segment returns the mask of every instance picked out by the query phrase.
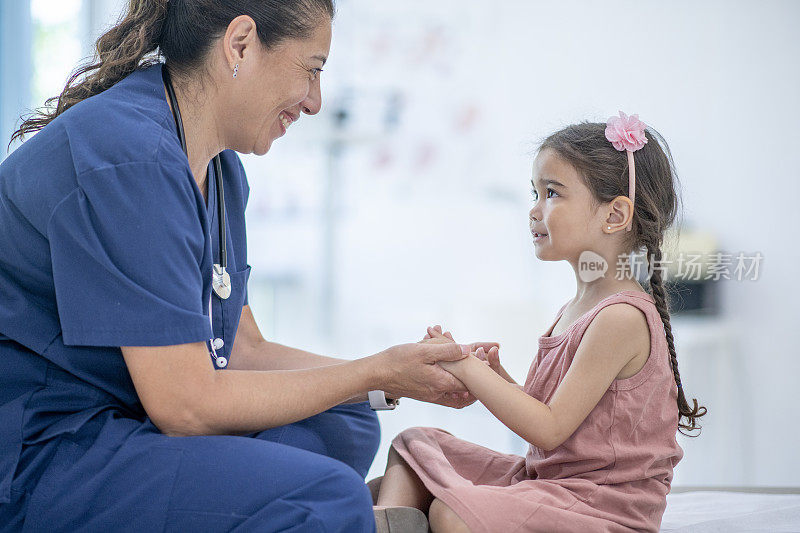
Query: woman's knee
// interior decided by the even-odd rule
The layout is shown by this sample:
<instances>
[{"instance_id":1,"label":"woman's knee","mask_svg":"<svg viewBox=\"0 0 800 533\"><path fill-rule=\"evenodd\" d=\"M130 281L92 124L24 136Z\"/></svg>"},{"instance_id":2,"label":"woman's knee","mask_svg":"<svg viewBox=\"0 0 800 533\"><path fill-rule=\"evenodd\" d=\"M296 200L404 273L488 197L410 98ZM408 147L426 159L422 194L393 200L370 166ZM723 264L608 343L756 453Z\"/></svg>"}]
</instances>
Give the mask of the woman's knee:
<instances>
[{"instance_id":1,"label":"woman's knee","mask_svg":"<svg viewBox=\"0 0 800 533\"><path fill-rule=\"evenodd\" d=\"M328 456L334 458L347 464L362 476L362 482L374 459L380 444L381 430L377 414L371 410L367 402L353 404L342 404L320 414L314 425L315 429L321 433L327 445Z\"/></svg>"},{"instance_id":2,"label":"woman's knee","mask_svg":"<svg viewBox=\"0 0 800 533\"><path fill-rule=\"evenodd\" d=\"M313 479L301 485L287 486L284 494L276 498L266 498L248 512L222 512L218 509L175 509L169 513L164 531L228 531L233 530L245 532L310 531L361 532L372 533L375 529L375 523L369 491L361 478L349 467L335 460L330 461L319 469Z\"/></svg>"},{"instance_id":3,"label":"woman's knee","mask_svg":"<svg viewBox=\"0 0 800 533\"><path fill-rule=\"evenodd\" d=\"M374 531L375 525L371 492L364 481L363 477L349 466L335 460L331 460L326 470L321 473L319 482L314 484L310 488L314 503L310 506L324 523L324 530L337 531L362 531L367 532Z\"/></svg>"},{"instance_id":4,"label":"woman's knee","mask_svg":"<svg viewBox=\"0 0 800 533\"><path fill-rule=\"evenodd\" d=\"M326 412L342 417L344 424L354 431L359 433L363 441L379 443L381 434L379 419L376 411L371 409L368 402L362 402L351 404L340 404Z\"/></svg>"},{"instance_id":5,"label":"woman's knee","mask_svg":"<svg viewBox=\"0 0 800 533\"><path fill-rule=\"evenodd\" d=\"M208 465L191 464L178 479L178 484L169 514L169 530L174 531L195 529L222 530L284 531L300 526L309 531L371 531L374 527L371 494L363 479L350 467L332 458L273 443L239 443L236 453L232 453L226 465L208 477ZM209 500L203 485L207 489L214 485L213 499Z\"/></svg>"}]
</instances>

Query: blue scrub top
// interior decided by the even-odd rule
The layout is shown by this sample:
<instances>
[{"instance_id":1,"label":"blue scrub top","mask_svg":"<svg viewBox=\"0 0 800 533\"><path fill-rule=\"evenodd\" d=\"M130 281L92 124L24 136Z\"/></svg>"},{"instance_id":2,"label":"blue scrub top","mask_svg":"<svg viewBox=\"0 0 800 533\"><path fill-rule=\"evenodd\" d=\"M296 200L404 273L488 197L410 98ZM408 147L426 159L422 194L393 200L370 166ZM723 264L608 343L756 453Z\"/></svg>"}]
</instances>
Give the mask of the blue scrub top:
<instances>
[{"instance_id":1,"label":"blue scrub top","mask_svg":"<svg viewBox=\"0 0 800 533\"><path fill-rule=\"evenodd\" d=\"M79 429L99 413L110 410L143 421L146 417L123 359L119 346L156 346L189 343L222 336L226 345L217 353L229 358L243 305L247 304L247 282L250 269L246 259L245 210L250 188L241 162L235 151L222 151L227 230L227 257L233 292L227 301L211 295L212 262L219 262L216 192L213 164L209 165L207 205L182 151L164 89L161 63L134 71L114 86L71 107L12 153L0 166L0 365L0 503L7 503L22 449ZM209 297L212 301L213 336L208 315Z\"/></svg>"}]
</instances>

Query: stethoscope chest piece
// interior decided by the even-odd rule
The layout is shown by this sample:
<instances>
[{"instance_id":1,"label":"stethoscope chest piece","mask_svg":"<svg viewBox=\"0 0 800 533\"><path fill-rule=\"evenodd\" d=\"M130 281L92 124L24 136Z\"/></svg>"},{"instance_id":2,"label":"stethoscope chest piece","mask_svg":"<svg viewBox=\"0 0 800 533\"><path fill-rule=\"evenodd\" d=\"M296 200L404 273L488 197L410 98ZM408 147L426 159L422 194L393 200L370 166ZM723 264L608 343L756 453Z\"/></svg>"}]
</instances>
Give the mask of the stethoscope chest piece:
<instances>
[{"instance_id":1,"label":"stethoscope chest piece","mask_svg":"<svg viewBox=\"0 0 800 533\"><path fill-rule=\"evenodd\" d=\"M231 293L231 283L230 276L225 267L218 264L213 264L212 285L214 292L222 299L228 299Z\"/></svg>"}]
</instances>

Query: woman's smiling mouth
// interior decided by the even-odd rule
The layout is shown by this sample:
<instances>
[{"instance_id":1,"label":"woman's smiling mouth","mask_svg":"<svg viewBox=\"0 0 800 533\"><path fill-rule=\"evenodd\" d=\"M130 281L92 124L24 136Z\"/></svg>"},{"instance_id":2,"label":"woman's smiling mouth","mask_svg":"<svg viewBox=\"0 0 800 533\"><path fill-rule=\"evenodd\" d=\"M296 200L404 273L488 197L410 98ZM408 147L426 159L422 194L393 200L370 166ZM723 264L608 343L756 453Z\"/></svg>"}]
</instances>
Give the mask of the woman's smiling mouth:
<instances>
[{"instance_id":1,"label":"woman's smiling mouth","mask_svg":"<svg viewBox=\"0 0 800 533\"><path fill-rule=\"evenodd\" d=\"M290 127L293 122L298 119L288 113L284 111L280 113L278 118L283 130L283 133L286 133L287 129Z\"/></svg>"}]
</instances>

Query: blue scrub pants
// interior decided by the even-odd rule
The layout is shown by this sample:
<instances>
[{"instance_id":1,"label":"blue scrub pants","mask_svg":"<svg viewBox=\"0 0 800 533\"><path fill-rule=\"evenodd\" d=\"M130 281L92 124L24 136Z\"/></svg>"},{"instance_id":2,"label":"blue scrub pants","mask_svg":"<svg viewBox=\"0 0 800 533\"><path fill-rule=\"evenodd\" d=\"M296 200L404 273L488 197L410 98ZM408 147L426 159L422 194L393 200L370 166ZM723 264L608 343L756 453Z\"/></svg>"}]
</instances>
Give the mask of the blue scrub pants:
<instances>
[{"instance_id":1,"label":"blue scrub pants","mask_svg":"<svg viewBox=\"0 0 800 533\"><path fill-rule=\"evenodd\" d=\"M16 517L25 520L22 531L63 531L274 532L375 532L371 495L363 480L381 441L377 415L364 403L340 405L305 420L245 436L169 437L161 434L148 419L144 424L110 412L94 421L97 430L59 436L55 454L32 492L16 502L28 508Z\"/></svg>"}]
</instances>

